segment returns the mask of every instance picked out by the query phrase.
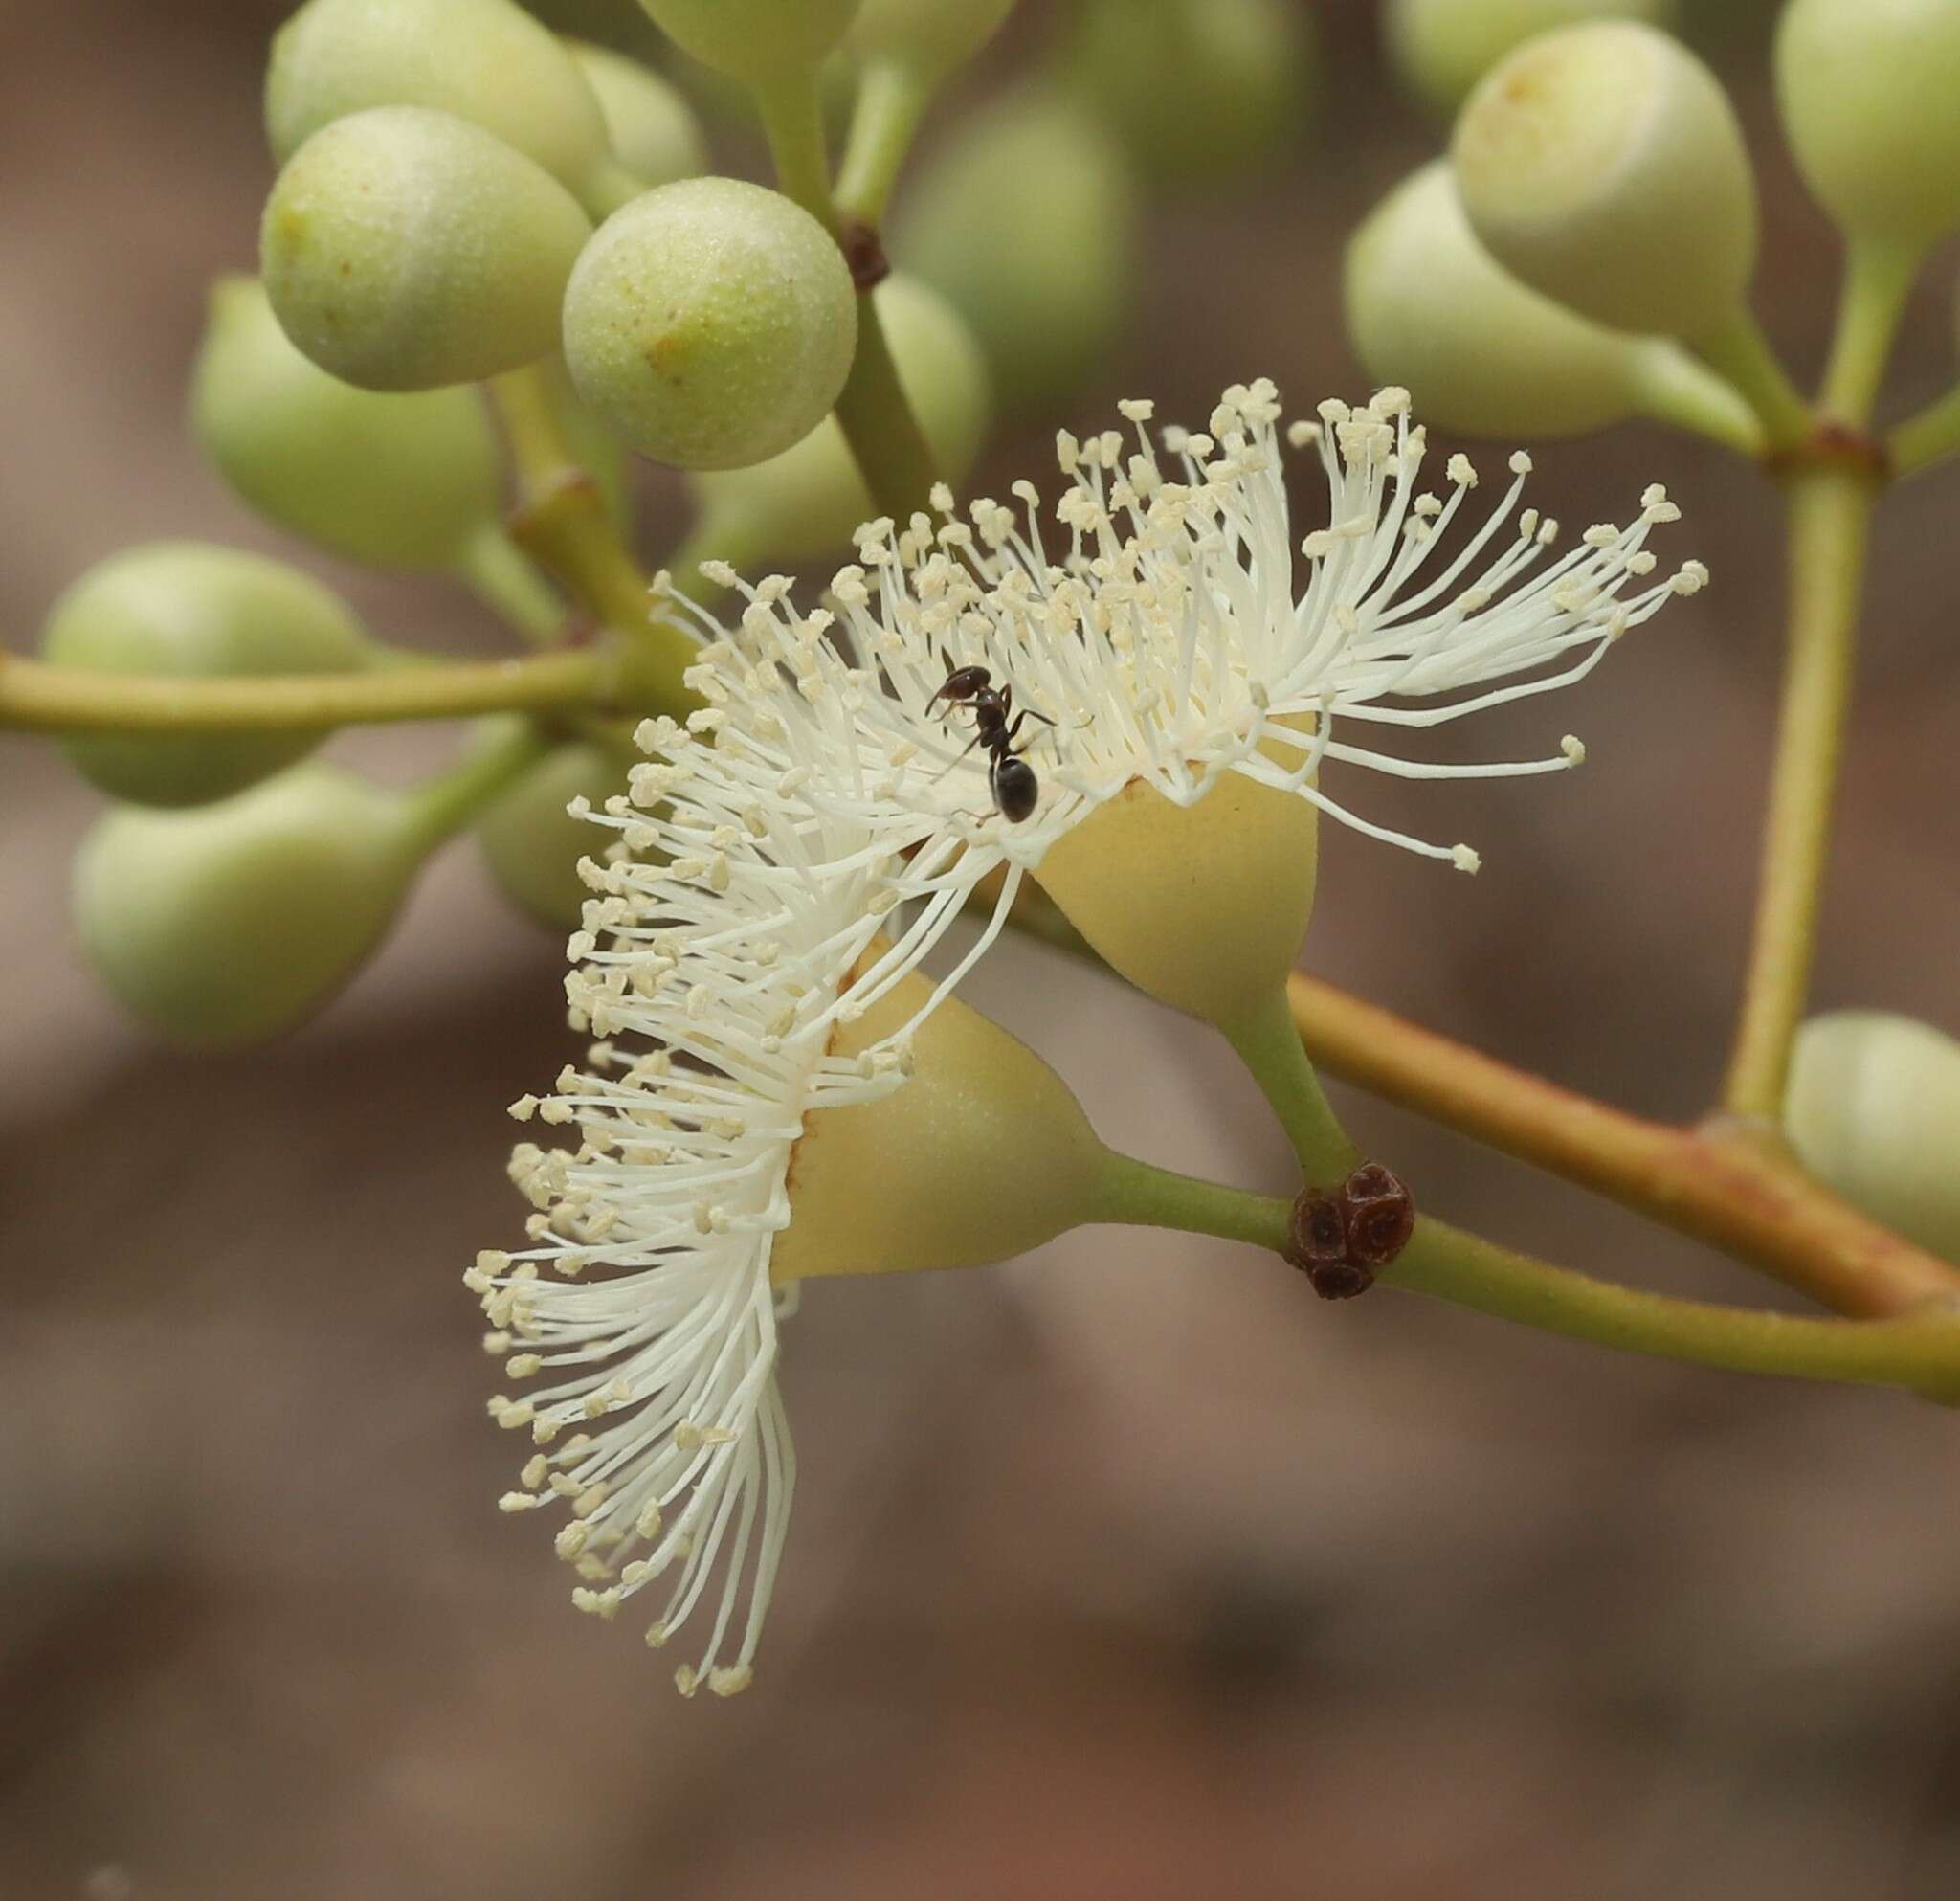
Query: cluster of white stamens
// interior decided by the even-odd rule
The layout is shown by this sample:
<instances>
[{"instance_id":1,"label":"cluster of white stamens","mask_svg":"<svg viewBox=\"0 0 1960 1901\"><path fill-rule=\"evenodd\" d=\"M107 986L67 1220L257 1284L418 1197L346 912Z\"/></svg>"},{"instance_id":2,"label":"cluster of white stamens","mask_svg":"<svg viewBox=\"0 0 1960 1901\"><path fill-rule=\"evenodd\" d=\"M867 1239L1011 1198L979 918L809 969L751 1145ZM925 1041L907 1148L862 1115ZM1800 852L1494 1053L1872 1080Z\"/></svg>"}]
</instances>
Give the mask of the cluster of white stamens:
<instances>
[{"instance_id":1,"label":"cluster of white stamens","mask_svg":"<svg viewBox=\"0 0 1960 1901\"><path fill-rule=\"evenodd\" d=\"M1296 540L1283 477L1275 390L1262 382L1228 391L1204 435L1165 431L1169 471L1147 437L1148 403L1123 404L1136 436L1059 437L1059 464L1073 482L1052 512L1058 531L1048 546L1033 484L1014 485L1022 512L984 499L958 519L944 489L933 497L940 517L868 524L822 611L797 615L780 577L750 588L725 568L714 573L747 601L734 627L716 624L694 681L728 723L752 734L756 788L862 827L888 854L914 853L895 888L925 903L913 935L922 950L983 877L1006 866L996 928L1023 871L1036 868L1050 844L1135 780L1188 806L1229 771L1289 791L1366 834L1475 871L1478 854L1389 831L1354 814L1322 789L1322 766L1348 763L1412 778L1491 777L1567 770L1585 754L1570 735L1550 758L1469 765L1408 761L1347 735L1352 727L1430 727L1578 682L1619 636L1707 579L1697 562L1658 582L1648 531L1679 515L1659 486L1648 488L1632 526L1594 526L1560 555L1556 524L1519 504L1529 458L1511 458L1512 481L1497 507L1454 547L1449 533L1478 479L1464 457L1450 459L1446 498L1416 491L1425 436L1408 420L1406 392L1389 389L1359 410L1335 401L1284 434L1294 447L1317 446L1330 496L1328 525ZM1019 735L1043 789L1034 816L1014 824L992 808L987 766L939 690L953 668L983 664L1030 720Z\"/></svg>"},{"instance_id":2,"label":"cluster of white stamens","mask_svg":"<svg viewBox=\"0 0 1960 1901\"><path fill-rule=\"evenodd\" d=\"M835 822L748 800L726 767L742 755L738 735L711 753L666 721L644 724L640 741L654 756L595 819L618 834L613 850L585 867L593 891L567 986L575 1023L596 1035L584 1072L567 1067L553 1095L512 1106L519 1119L576 1128L576 1150L518 1147L511 1174L534 1205L527 1249L482 1254L467 1276L494 1328L485 1342L520 1387L489 1407L501 1425L527 1430L537 1448L502 1508L520 1512L564 1500L571 1510L555 1548L581 1575L574 1603L606 1619L656 1579L672 1580L647 1641L659 1645L706 1599L714 1615L701 1662L678 1672L680 1687L730 1693L746 1686L780 1555L793 1487L793 1455L775 1378L778 1312L769 1271L772 1239L790 1220L787 1178L795 1143L812 1109L882 1094L903 1080L905 1050L889 1042L847 1062L830 1050L836 1018L858 1014L880 969L873 944L889 903L880 861L853 850ZM728 1662L722 1661L745 1588L748 1605Z\"/></svg>"},{"instance_id":3,"label":"cluster of white stamens","mask_svg":"<svg viewBox=\"0 0 1960 1901\"><path fill-rule=\"evenodd\" d=\"M780 577L750 586L719 570L746 605L732 628L699 615L710 637L688 679L706 703L687 723L646 722L627 791L590 816L616 836L585 874L592 890L567 985L574 1024L595 1037L587 1064L512 1112L577 1130L575 1150L517 1149L511 1173L533 1203L527 1249L483 1254L469 1273L522 1397L499 1396L491 1413L537 1445L504 1509L570 1506L556 1548L581 1574L575 1602L607 1619L655 1579L672 1579L648 1642L659 1644L706 1600L714 1616L701 1663L679 1671L680 1688L733 1692L747 1682L786 1530L794 1465L777 1384L772 1239L790 1222L791 1155L812 1111L897 1087L909 1062L902 1033L848 1061L834 1053L835 1035L919 965L984 878L1004 871L992 921L936 998L982 953L1049 846L1136 780L1190 806L1230 772L1287 792L1364 832L1474 871L1477 854L1386 832L1327 796L1321 769L1348 763L1413 777L1493 776L1563 770L1584 757L1574 738L1547 759L1467 765L1412 763L1348 736L1355 728L1431 726L1577 682L1620 635L1707 578L1695 562L1658 583L1647 533L1678 513L1656 486L1631 527L1594 526L1558 555L1556 525L1519 507L1526 457L1498 506L1466 535L1450 535L1477 478L1462 457L1450 460L1445 497L1416 491L1424 445L1399 390L1285 431L1292 447L1316 446L1330 496L1328 525L1298 538L1283 483L1276 395L1263 382L1228 391L1204 435L1164 432L1165 465L1145 432L1148 404L1123 405L1137 435L1058 439L1069 489L1055 508L1051 552L1032 484L1015 484L1020 512L991 501L866 526L824 610L798 615ZM952 670L970 665L1007 690L1042 793L1023 823L998 811L968 719L938 697Z\"/></svg>"}]
</instances>

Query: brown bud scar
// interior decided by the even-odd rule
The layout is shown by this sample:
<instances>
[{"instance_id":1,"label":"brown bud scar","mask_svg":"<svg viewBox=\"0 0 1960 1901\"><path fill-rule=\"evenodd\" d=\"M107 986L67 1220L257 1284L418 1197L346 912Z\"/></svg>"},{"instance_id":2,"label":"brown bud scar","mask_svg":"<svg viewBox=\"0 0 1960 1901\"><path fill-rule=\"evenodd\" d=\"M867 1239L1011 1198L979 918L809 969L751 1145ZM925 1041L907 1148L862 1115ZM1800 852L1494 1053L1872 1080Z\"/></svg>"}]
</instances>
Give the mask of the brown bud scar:
<instances>
[{"instance_id":1,"label":"brown bud scar","mask_svg":"<svg viewBox=\"0 0 1960 1901\"><path fill-rule=\"evenodd\" d=\"M1343 1300L1352 1298L1368 1291L1377 1278L1372 1270L1356 1263L1345 1261L1307 1270L1309 1282L1317 1295L1324 1300Z\"/></svg>"},{"instance_id":2,"label":"brown bud scar","mask_svg":"<svg viewBox=\"0 0 1960 1901\"><path fill-rule=\"evenodd\" d=\"M1342 1188L1340 1200L1344 1219L1347 1258L1356 1265L1372 1271L1393 1261L1410 1240L1415 1217L1413 1197L1398 1176L1381 1164L1367 1164L1353 1172Z\"/></svg>"},{"instance_id":3,"label":"brown bud scar","mask_svg":"<svg viewBox=\"0 0 1960 1901\"><path fill-rule=\"evenodd\" d=\"M877 228L863 221L854 219L846 222L840 234L839 242L854 286L860 292L872 289L889 276L891 267Z\"/></svg>"},{"instance_id":4,"label":"brown bud scar","mask_svg":"<svg viewBox=\"0 0 1960 1901\"><path fill-rule=\"evenodd\" d=\"M1306 1189L1297 1198L1292 1209L1287 1239L1281 1253L1290 1264L1305 1272L1319 1293L1325 1277L1342 1278L1348 1273L1346 1230L1342 1208L1332 1197L1314 1189ZM1324 1297L1343 1297L1324 1293Z\"/></svg>"}]
</instances>

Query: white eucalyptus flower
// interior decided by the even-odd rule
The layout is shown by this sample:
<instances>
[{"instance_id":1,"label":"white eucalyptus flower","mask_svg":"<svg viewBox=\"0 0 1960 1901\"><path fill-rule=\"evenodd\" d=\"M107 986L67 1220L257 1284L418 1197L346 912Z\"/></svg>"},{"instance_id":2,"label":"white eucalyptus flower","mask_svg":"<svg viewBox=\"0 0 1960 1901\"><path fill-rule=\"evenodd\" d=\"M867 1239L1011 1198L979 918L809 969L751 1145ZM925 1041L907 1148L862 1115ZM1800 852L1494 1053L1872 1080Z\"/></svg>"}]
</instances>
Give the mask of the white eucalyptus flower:
<instances>
[{"instance_id":1,"label":"white eucalyptus flower","mask_svg":"<svg viewBox=\"0 0 1960 1901\"><path fill-rule=\"evenodd\" d=\"M529 1431L537 1447L504 1510L569 1504L555 1548L581 1574L574 1603L607 1620L657 1580L666 1588L647 1642L659 1646L699 1610L712 1619L700 1662L678 1670L679 1689L729 1694L746 1686L785 1540L795 1465L776 1375L779 1317L801 1277L978 1264L1019 1252L1103 1211L1108 1157L1063 1085L1024 1046L953 999L925 1025L931 993L881 933L896 899L888 856L847 820L753 795L745 735L731 731L710 749L668 721L647 721L638 737L652 754L601 814L572 805L616 834L605 861L581 867L592 890L567 985L574 1024L596 1035L584 1071L567 1067L550 1097L519 1100L514 1115L577 1131L575 1150L519 1146L510 1172L534 1205L527 1249L484 1252L467 1274L494 1328L484 1342L522 1388L490 1402L499 1424Z\"/></svg>"},{"instance_id":2,"label":"white eucalyptus flower","mask_svg":"<svg viewBox=\"0 0 1960 1901\"><path fill-rule=\"evenodd\" d=\"M958 520L944 489L933 498L941 519L871 523L829 593L836 610L796 615L779 578L746 589L747 609L709 643L693 677L721 729L746 732L754 796L796 798L910 860L892 888L924 901L900 950L915 963L983 877L1007 872L986 941L1004 920L1019 876L1034 870L1096 946L1153 994L1221 1021L1293 960L1311 902L1316 811L1388 841L1476 870L1477 852L1394 833L1363 817L1322 789L1323 767L1356 766L1414 778L1485 777L1565 770L1585 756L1576 738L1547 758L1466 765L1408 760L1376 744L1390 728L1436 726L1579 682L1620 636L1707 578L1697 562L1658 582L1648 531L1679 515L1659 485L1648 489L1631 526L1595 526L1556 554L1557 525L1519 506L1529 458L1512 457L1513 481L1496 508L1463 537L1451 534L1478 480L1466 458L1450 459L1444 498L1416 489L1425 442L1397 389L1360 408L1323 403L1320 422L1285 431L1294 447L1317 446L1330 499L1327 525L1300 535L1284 485L1275 389L1264 381L1227 391L1205 435L1165 432L1166 467L1144 432L1150 405L1124 404L1137 436L1058 437L1060 468L1073 479L1045 533L1032 483L1014 484L1024 513L983 499ZM949 674L974 666L1012 701L1009 728L1040 788L1031 814L1002 812L967 705L944 697ZM1220 952L1241 921L1258 945L1240 984ZM1228 790L1206 828L1179 824L1163 807L1192 815ZM1165 966L1166 945L1207 943Z\"/></svg>"},{"instance_id":3,"label":"white eucalyptus flower","mask_svg":"<svg viewBox=\"0 0 1960 1901\"><path fill-rule=\"evenodd\" d=\"M595 817L616 829L619 848L588 874L597 889L567 985L575 1022L597 1035L585 1071L565 1070L552 1096L514 1104L517 1117L577 1128L576 1151L518 1147L511 1174L535 1205L528 1249L482 1254L468 1276L495 1328L487 1340L524 1393L490 1402L501 1425L529 1429L538 1448L503 1509L522 1511L564 1498L572 1512L555 1546L583 1577L573 1601L606 1619L657 1579L669 1586L647 1641L659 1645L705 1601L713 1619L701 1663L679 1671L680 1689L731 1693L746 1685L782 1551L795 1460L776 1381L778 1298L769 1274L773 1241L790 1220L787 1172L806 1116L818 1106L870 1100L902 1081L902 1054L890 1046L845 1058L833 1051L831 1027L858 960L879 930L882 879L875 861L839 869L835 827L748 806L670 723L650 724L643 736L662 757L634 768L631 794Z\"/></svg>"}]
</instances>

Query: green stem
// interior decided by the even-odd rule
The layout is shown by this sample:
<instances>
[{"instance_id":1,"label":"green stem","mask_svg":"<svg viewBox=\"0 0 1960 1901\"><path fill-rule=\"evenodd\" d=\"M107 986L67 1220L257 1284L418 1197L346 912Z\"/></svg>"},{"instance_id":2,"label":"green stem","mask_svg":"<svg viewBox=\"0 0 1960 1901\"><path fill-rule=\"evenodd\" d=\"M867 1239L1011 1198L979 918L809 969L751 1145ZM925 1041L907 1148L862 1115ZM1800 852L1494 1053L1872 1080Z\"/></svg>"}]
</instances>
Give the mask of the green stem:
<instances>
[{"instance_id":1,"label":"green stem","mask_svg":"<svg viewBox=\"0 0 1960 1901\"><path fill-rule=\"evenodd\" d=\"M902 388L872 293L864 290L858 298L858 336L852 369L835 405L835 414L867 488L879 508L902 524L914 512L927 507L936 474L932 455Z\"/></svg>"},{"instance_id":2,"label":"green stem","mask_svg":"<svg viewBox=\"0 0 1960 1901\"><path fill-rule=\"evenodd\" d=\"M901 522L927 504L934 478L932 454L898 375L871 287L863 287L858 294L858 344L851 369L835 406L837 421L878 507ZM832 194L814 83L788 83L757 92L756 99L780 187L837 236L844 228Z\"/></svg>"},{"instance_id":3,"label":"green stem","mask_svg":"<svg viewBox=\"0 0 1960 1901\"><path fill-rule=\"evenodd\" d=\"M929 92L902 68L886 60L867 67L861 78L836 187L836 200L846 215L876 227L882 222L896 183L928 104Z\"/></svg>"},{"instance_id":4,"label":"green stem","mask_svg":"<svg viewBox=\"0 0 1960 1901\"><path fill-rule=\"evenodd\" d=\"M1750 458L1760 456L1765 445L1764 428L1752 406L1727 382L1669 339L1655 339L1641 354L1636 371L1635 400L1640 412L1652 418L1699 435Z\"/></svg>"},{"instance_id":5,"label":"green stem","mask_svg":"<svg viewBox=\"0 0 1960 1901\"><path fill-rule=\"evenodd\" d=\"M1854 675L1857 621L1874 488L1870 476L1856 470L1825 467L1801 469L1789 481L1790 530L1788 654L1749 960L1724 1102L1730 1112L1772 1123L1779 1117L1793 1037L1807 1000L1829 845L1831 820Z\"/></svg>"},{"instance_id":6,"label":"green stem","mask_svg":"<svg viewBox=\"0 0 1960 1901\"><path fill-rule=\"evenodd\" d=\"M456 575L495 614L525 639L541 647L555 644L570 628L566 604L501 529L487 527L467 544L457 562Z\"/></svg>"},{"instance_id":7,"label":"green stem","mask_svg":"<svg viewBox=\"0 0 1960 1901\"><path fill-rule=\"evenodd\" d=\"M408 838L418 861L469 824L482 809L553 748L553 740L529 722L520 720L485 738L450 770L420 784L406 794Z\"/></svg>"},{"instance_id":8,"label":"green stem","mask_svg":"<svg viewBox=\"0 0 1960 1901\"><path fill-rule=\"evenodd\" d=\"M487 385L524 502L560 485L569 474L581 468L579 458L564 433L543 369L535 364L493 377Z\"/></svg>"},{"instance_id":9,"label":"green stem","mask_svg":"<svg viewBox=\"0 0 1960 1901\"><path fill-rule=\"evenodd\" d=\"M1279 1253L1286 1245L1290 1230L1291 1203L1285 1199L1258 1196L1173 1172L1106 1149L1092 1219L1115 1225L1145 1225L1214 1236Z\"/></svg>"},{"instance_id":10,"label":"green stem","mask_svg":"<svg viewBox=\"0 0 1960 1901\"><path fill-rule=\"evenodd\" d=\"M777 181L781 190L834 233L837 230L837 217L832 199L828 156L825 147L821 103L814 77L806 73L756 91L754 96Z\"/></svg>"},{"instance_id":11,"label":"green stem","mask_svg":"<svg viewBox=\"0 0 1960 1901\"><path fill-rule=\"evenodd\" d=\"M1218 1025L1274 1108L1298 1155L1304 1179L1311 1186L1328 1188L1343 1182L1359 1162L1359 1152L1346 1134L1325 1097L1313 1065L1299 1039L1285 988L1277 987L1237 1023Z\"/></svg>"},{"instance_id":12,"label":"green stem","mask_svg":"<svg viewBox=\"0 0 1960 1901\"><path fill-rule=\"evenodd\" d=\"M1837 420L1861 427L1868 419L1888 361L1900 318L1922 261L1922 249L1856 236L1851 240L1833 348L1820 392L1820 406Z\"/></svg>"},{"instance_id":13,"label":"green stem","mask_svg":"<svg viewBox=\"0 0 1960 1901\"><path fill-rule=\"evenodd\" d=\"M1531 1327L1621 1352L1658 1355L1730 1371L1909 1388L1935 1398L1960 1396L1960 1306L1942 1303L1890 1319L1855 1321L1796 1316L1689 1301L1621 1287L1516 1252L1426 1216L1400 1256L1381 1272L1382 1281Z\"/></svg>"},{"instance_id":14,"label":"green stem","mask_svg":"<svg viewBox=\"0 0 1960 1901\"><path fill-rule=\"evenodd\" d=\"M1887 437L1885 445L1891 471L1898 477L1917 472L1960 452L1960 386L1895 428Z\"/></svg>"},{"instance_id":15,"label":"green stem","mask_svg":"<svg viewBox=\"0 0 1960 1901\"><path fill-rule=\"evenodd\" d=\"M1809 410L1787 375L1751 314L1740 305L1725 323L1707 334L1687 340L1696 353L1742 394L1763 420L1770 449L1788 448L1806 439L1812 426Z\"/></svg>"},{"instance_id":16,"label":"green stem","mask_svg":"<svg viewBox=\"0 0 1960 1901\"><path fill-rule=\"evenodd\" d=\"M611 703L618 682L619 658L602 649L585 648L484 663L409 666L396 660L369 671L341 674L189 679L61 668L0 654L0 728L59 732L180 733L327 729L348 725L438 719L514 710L585 709Z\"/></svg>"},{"instance_id":17,"label":"green stem","mask_svg":"<svg viewBox=\"0 0 1960 1901\"><path fill-rule=\"evenodd\" d=\"M1379 1273L1383 1283L1596 1346L1736 1372L1897 1387L1949 1400L1960 1395L1960 1304L1939 1302L1890 1319L1855 1321L1793 1316L1681 1299L1619 1286L1518 1253L1431 1217L1421 1217L1404 1252ZM1098 1185L1096 1219L1112 1224L1146 1225L1225 1238L1279 1253L1289 1239L1290 1203L1208 1182L1109 1152Z\"/></svg>"}]
</instances>

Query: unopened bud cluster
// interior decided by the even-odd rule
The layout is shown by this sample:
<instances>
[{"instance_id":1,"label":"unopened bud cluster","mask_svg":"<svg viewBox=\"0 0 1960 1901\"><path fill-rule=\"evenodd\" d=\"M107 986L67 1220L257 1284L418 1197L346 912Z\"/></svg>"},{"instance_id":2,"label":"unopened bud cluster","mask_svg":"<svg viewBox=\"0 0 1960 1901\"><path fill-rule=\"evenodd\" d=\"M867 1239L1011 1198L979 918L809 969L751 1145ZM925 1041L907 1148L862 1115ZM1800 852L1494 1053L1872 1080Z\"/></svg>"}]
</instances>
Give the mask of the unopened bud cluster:
<instances>
[{"instance_id":1,"label":"unopened bud cluster","mask_svg":"<svg viewBox=\"0 0 1960 1901\"><path fill-rule=\"evenodd\" d=\"M1563 435L1642 414L1679 422L1746 447L1754 430L1735 391L1694 359L1725 360L1745 331L1759 222L1755 183L1733 106L1708 66L1664 30L1675 10L1661 0L1394 0L1385 18L1390 51L1409 87L1453 121L1448 163L1420 172L1389 196L1352 240L1347 267L1347 316L1357 349L1374 375L1407 385L1429 414L1466 433ZM1827 210L1855 242L1909 262L1960 221L1960 11L1943 0L1791 0L1780 20L1775 56L1779 103L1801 170Z\"/></svg>"}]
</instances>

